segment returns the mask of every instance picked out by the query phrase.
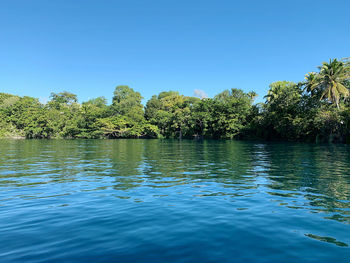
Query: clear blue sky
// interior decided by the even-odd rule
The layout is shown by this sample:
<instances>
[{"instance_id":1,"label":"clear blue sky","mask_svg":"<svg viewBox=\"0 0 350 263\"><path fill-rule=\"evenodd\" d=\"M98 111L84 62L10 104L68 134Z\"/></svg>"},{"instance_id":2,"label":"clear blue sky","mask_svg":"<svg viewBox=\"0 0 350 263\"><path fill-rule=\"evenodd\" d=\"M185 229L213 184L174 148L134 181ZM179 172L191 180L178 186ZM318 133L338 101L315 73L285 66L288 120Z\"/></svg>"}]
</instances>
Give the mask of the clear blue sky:
<instances>
[{"instance_id":1,"label":"clear blue sky","mask_svg":"<svg viewBox=\"0 0 350 263\"><path fill-rule=\"evenodd\" d=\"M78 95L79 102L99 96L104 96L110 101L115 86L122 84L128 85L138 91L147 99L161 91L176 90L185 95L192 95L195 89L203 90L211 97L225 89L240 88L246 91L254 90L260 95L260 102L267 91L269 83L279 80L299 81L303 79L305 73L315 70L321 62L330 59L350 56L350 21L349 17L350 1L296 0L275 1L191 0L33 0L0 0L0 92L38 97L42 100L48 99L50 92L70 91Z\"/></svg>"}]
</instances>

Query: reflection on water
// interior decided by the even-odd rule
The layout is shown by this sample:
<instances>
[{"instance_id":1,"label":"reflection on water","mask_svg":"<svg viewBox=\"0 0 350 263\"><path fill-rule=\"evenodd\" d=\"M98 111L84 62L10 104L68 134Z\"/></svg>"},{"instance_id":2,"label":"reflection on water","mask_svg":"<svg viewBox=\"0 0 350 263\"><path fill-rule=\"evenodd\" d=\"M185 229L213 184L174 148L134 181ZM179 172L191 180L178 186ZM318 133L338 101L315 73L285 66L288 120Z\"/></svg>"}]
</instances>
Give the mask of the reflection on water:
<instances>
[{"instance_id":1,"label":"reflection on water","mask_svg":"<svg viewBox=\"0 0 350 263\"><path fill-rule=\"evenodd\" d=\"M0 257L7 261L45 262L50 261L117 261L183 261L187 262L210 261L229 261L234 257L239 262L327 262L334 260L345 262L349 259L350 229L350 147L342 145L325 145L220 141L125 140L0 140L0 242L7 245L0 249Z\"/></svg>"},{"instance_id":2,"label":"reflection on water","mask_svg":"<svg viewBox=\"0 0 350 263\"><path fill-rule=\"evenodd\" d=\"M348 245L342 242L340 242L333 238L327 237L321 237L316 235L310 234L305 234L305 236L316 239L317 240L323 241L325 242L332 243L336 245L344 247L348 247Z\"/></svg>"}]
</instances>

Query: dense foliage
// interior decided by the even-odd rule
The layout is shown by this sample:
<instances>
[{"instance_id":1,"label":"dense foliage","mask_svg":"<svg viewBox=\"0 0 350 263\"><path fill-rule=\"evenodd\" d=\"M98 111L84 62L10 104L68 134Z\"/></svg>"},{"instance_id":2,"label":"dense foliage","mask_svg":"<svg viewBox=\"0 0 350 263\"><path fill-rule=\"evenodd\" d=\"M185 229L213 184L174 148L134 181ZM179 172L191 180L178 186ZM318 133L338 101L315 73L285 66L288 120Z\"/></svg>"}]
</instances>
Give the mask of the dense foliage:
<instances>
[{"instance_id":1,"label":"dense foliage","mask_svg":"<svg viewBox=\"0 0 350 263\"><path fill-rule=\"evenodd\" d=\"M68 92L52 93L50 102L43 104L37 99L25 96L21 97L0 92L0 137L51 138L218 138L224 138L308 141L325 141L350 142L350 65L349 60L341 60L333 59L319 67L319 71L306 74L305 81L298 83L279 81L271 84L268 93L265 97L265 103L254 104L254 99L258 95L254 92L246 93L238 89L225 90L212 98L200 98L184 96L174 91L163 92L154 96L147 102L144 108L141 102L142 98L140 93L127 86L120 86L116 87L111 105L107 105L107 101L103 96L79 104L76 95Z\"/></svg>"}]
</instances>

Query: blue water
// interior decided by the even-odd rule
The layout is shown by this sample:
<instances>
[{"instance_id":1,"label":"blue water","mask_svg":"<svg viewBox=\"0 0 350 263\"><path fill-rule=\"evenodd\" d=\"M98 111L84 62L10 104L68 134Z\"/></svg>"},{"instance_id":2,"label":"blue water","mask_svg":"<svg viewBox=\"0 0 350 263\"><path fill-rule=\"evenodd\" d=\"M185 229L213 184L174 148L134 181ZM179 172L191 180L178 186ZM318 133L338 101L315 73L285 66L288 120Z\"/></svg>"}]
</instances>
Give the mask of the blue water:
<instances>
[{"instance_id":1,"label":"blue water","mask_svg":"<svg viewBox=\"0 0 350 263\"><path fill-rule=\"evenodd\" d=\"M0 140L0 262L242 262L350 262L350 145L326 145L224 141L124 140Z\"/></svg>"}]
</instances>

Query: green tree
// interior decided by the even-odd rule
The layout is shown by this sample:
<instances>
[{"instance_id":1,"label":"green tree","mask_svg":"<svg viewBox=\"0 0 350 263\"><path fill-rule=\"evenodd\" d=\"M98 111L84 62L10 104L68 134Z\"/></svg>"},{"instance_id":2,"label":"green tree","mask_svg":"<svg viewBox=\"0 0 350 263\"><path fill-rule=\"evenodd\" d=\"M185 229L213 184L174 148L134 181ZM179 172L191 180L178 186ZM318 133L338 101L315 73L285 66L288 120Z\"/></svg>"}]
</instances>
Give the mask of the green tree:
<instances>
[{"instance_id":1,"label":"green tree","mask_svg":"<svg viewBox=\"0 0 350 263\"><path fill-rule=\"evenodd\" d=\"M336 59L330 59L329 63L323 62L322 66L319 67L319 73L310 73L306 76L306 80L305 85L307 90L311 92L315 90L320 94L320 100L325 99L329 100L332 103L336 104L336 105L339 110L339 102L341 98L346 98L350 96L349 90L346 86L350 78L350 73L349 69L344 62L340 61Z\"/></svg>"},{"instance_id":2,"label":"green tree","mask_svg":"<svg viewBox=\"0 0 350 263\"><path fill-rule=\"evenodd\" d=\"M51 99L50 103L51 107L54 107L59 108L63 105L67 106L72 105L72 104L77 102L77 97L75 94L65 91L58 93L51 93L50 97Z\"/></svg>"},{"instance_id":3,"label":"green tree","mask_svg":"<svg viewBox=\"0 0 350 263\"><path fill-rule=\"evenodd\" d=\"M264 111L264 117L263 124L265 132L265 137L277 139L279 138L286 139L297 139L299 136L297 131L299 126L304 124L299 122L304 119L301 117L302 109L302 89L296 83L287 81L278 81L270 84L268 94L263 98L266 98L266 102L263 109Z\"/></svg>"},{"instance_id":4,"label":"green tree","mask_svg":"<svg viewBox=\"0 0 350 263\"><path fill-rule=\"evenodd\" d=\"M247 123L247 117L249 114L252 104L253 100L251 94L244 93L241 89L232 89L230 90L226 90L220 93L214 97L214 104L212 116L213 136L220 138L227 138L231 139L242 135L241 132L246 127Z\"/></svg>"},{"instance_id":5,"label":"green tree","mask_svg":"<svg viewBox=\"0 0 350 263\"><path fill-rule=\"evenodd\" d=\"M213 121L215 117L215 101L211 98L205 98L195 102L191 110L191 126L192 132L195 138L210 138L215 137L215 132L213 129Z\"/></svg>"},{"instance_id":6,"label":"green tree","mask_svg":"<svg viewBox=\"0 0 350 263\"><path fill-rule=\"evenodd\" d=\"M158 128L155 126L145 122L140 122L132 120L126 116L112 116L105 118L99 119L99 124L103 133L105 137L113 139L118 138L158 138Z\"/></svg>"},{"instance_id":7,"label":"green tree","mask_svg":"<svg viewBox=\"0 0 350 263\"><path fill-rule=\"evenodd\" d=\"M152 124L157 126L160 130L161 135L168 138L176 138L189 137L193 136L193 134L190 123L191 119L191 110L195 102L200 100L199 98L189 97L181 95L177 92L171 91L166 92L161 92L158 96L154 96L147 102L145 112L146 119Z\"/></svg>"},{"instance_id":8,"label":"green tree","mask_svg":"<svg viewBox=\"0 0 350 263\"><path fill-rule=\"evenodd\" d=\"M71 125L71 129L70 134L74 134L74 137L81 138L103 138L103 133L102 128L100 124L99 119L103 118L108 117L109 113L109 107L105 104L107 104L107 100L103 97L98 97L83 103L79 109L75 117L75 121L74 125ZM76 132L73 131L76 130Z\"/></svg>"},{"instance_id":9,"label":"green tree","mask_svg":"<svg viewBox=\"0 0 350 263\"><path fill-rule=\"evenodd\" d=\"M77 97L76 95L66 91L58 93L51 93L51 99L45 106L45 112L49 125L52 130L52 137L57 138L76 138L79 133L78 121L80 115L81 105L77 101Z\"/></svg>"},{"instance_id":10,"label":"green tree","mask_svg":"<svg viewBox=\"0 0 350 263\"><path fill-rule=\"evenodd\" d=\"M131 88L128 86L117 86L115 89L112 104L112 109L115 114L123 116L127 116L132 119L141 121L144 117L143 105L141 103L142 97L140 93L135 91Z\"/></svg>"}]
</instances>

